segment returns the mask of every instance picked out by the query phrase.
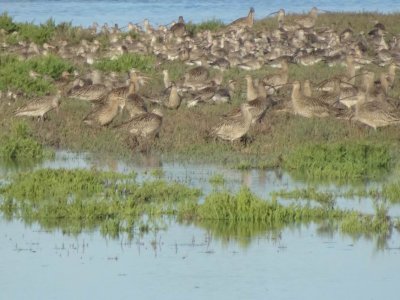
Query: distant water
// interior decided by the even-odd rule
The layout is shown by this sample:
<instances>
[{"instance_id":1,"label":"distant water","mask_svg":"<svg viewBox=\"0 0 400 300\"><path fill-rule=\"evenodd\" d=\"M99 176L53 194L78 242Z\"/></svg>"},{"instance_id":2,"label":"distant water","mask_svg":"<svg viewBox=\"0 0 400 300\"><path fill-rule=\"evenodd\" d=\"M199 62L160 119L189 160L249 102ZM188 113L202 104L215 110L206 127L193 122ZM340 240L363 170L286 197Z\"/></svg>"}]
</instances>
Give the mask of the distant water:
<instances>
[{"instance_id":1,"label":"distant water","mask_svg":"<svg viewBox=\"0 0 400 300\"><path fill-rule=\"evenodd\" d=\"M111 1L99 0L76 1L52 0L14 0L10 1L0 0L0 12L7 11L17 21L25 21L41 23L52 17L57 22L71 22L75 25L89 26L93 22L113 24L117 23L122 27L130 22L137 23L147 18L154 25L167 24L176 19L180 15L184 16L186 21L200 22L215 18L228 22L247 14L249 7L255 7L256 18L262 18L283 7L287 12L304 12L315 6L324 10L337 11L366 11L391 12L400 11L400 0L394 0L303 0L203 0L199 1L187 0L115 0Z\"/></svg>"}]
</instances>

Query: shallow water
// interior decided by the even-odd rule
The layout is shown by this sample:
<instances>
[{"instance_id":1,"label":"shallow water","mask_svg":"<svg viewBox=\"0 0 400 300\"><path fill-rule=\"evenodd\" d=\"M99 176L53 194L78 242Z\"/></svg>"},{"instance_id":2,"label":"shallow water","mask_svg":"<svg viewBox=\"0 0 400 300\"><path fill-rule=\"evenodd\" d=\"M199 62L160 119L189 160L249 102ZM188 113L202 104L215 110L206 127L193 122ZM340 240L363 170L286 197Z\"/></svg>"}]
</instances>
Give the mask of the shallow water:
<instances>
[{"instance_id":1,"label":"shallow water","mask_svg":"<svg viewBox=\"0 0 400 300\"><path fill-rule=\"evenodd\" d=\"M56 152L55 159L47 160L34 166L0 166L0 183L2 178L19 171L28 171L43 168L65 168L69 169L78 168L94 169L126 173L134 171L138 174L137 181L141 182L145 180L154 178L155 172L159 171L163 173L162 178L168 181L174 181L192 187L202 189L204 196L211 192L216 187L210 183L210 178L216 175L221 175L225 181L224 186L228 191L237 192L243 186L247 187L258 196L264 199L270 199L273 192L286 191L298 189L305 189L311 186L322 192L327 191L333 193L343 193L354 186L338 186L331 184L310 184L306 182L294 179L286 172L275 170L250 170L242 171L228 168L222 165L173 162L162 162L160 157L148 156L137 157L133 163L108 157L98 157L83 153L73 153L65 151ZM366 214L373 214L375 210L374 202L372 198L367 197L351 199L337 196L335 206L342 209L353 209ZM400 203L389 206L389 215L393 217L400 217ZM379 186L379 183L367 182L356 187L368 188L372 186ZM277 197L281 204L289 204L299 202L299 200L283 200Z\"/></svg>"},{"instance_id":2,"label":"shallow water","mask_svg":"<svg viewBox=\"0 0 400 300\"><path fill-rule=\"evenodd\" d=\"M400 278L400 234L396 231L382 244L377 239L353 238L341 234L334 230L315 225L292 226L277 232L253 230L251 237L236 236L236 232L224 235L210 227L178 224L172 220L165 220L168 228L141 236L137 232L130 241L124 234L115 239L107 239L97 231L87 231L76 236L63 235L60 231L46 232L36 224L27 225L17 220L6 220L0 216L0 299L206 299L322 299L352 299L398 299L397 283ZM107 158L98 158L85 154L57 152L55 158L30 167L0 167L0 179L17 171L27 171L38 168L93 168L123 172L137 171L139 181L154 177L154 170L163 170L164 178L200 188L206 193L211 191L210 176L223 173L228 188L235 191L245 184L265 199L272 191L305 187L305 183L293 180L288 173L252 170L244 172L228 169L222 166L173 163L163 163L158 157L143 157L134 163ZM353 201L343 199L344 204L361 211L371 210L370 198ZM391 208L391 215L399 215L397 205ZM326 189L332 190L334 186L330 185Z\"/></svg>"},{"instance_id":3,"label":"shallow water","mask_svg":"<svg viewBox=\"0 0 400 300\"><path fill-rule=\"evenodd\" d=\"M65 236L59 232L51 233L41 232L36 226L26 227L18 222L7 223L2 221L0 225L0 286L2 299L264 299L383 299L398 299L397 284L399 280L400 255L398 235L389 245L391 250L375 252L373 243L365 240L354 241L336 234L330 237L316 236L314 227L283 230L280 239L259 238L246 248L241 248L236 242L224 243L213 238L212 234L192 226L170 225L168 230L129 242L125 240L105 240L98 232L82 234L77 237Z\"/></svg>"},{"instance_id":4,"label":"shallow water","mask_svg":"<svg viewBox=\"0 0 400 300\"><path fill-rule=\"evenodd\" d=\"M18 21L32 21L36 23L43 23L51 17L57 22L70 21L74 24L87 26L96 21L101 24L106 22L110 24L117 23L124 27L129 22L138 23L148 18L153 25L167 24L176 19L180 14L188 21L199 22L216 18L226 22L230 22L247 14L249 7L254 7L256 12L256 18L260 19L283 7L288 12L304 12L315 6L322 9L333 11L368 11L391 12L400 10L400 4L398 0L367 0L363 1L353 0L318 0L271 0L267 1L261 0L218 0L214 1L206 0L199 1L179 0L136 0L130 1L124 0L104 1L98 0L76 1L54 0L18 0L10 1L0 0L0 12L6 11Z\"/></svg>"}]
</instances>

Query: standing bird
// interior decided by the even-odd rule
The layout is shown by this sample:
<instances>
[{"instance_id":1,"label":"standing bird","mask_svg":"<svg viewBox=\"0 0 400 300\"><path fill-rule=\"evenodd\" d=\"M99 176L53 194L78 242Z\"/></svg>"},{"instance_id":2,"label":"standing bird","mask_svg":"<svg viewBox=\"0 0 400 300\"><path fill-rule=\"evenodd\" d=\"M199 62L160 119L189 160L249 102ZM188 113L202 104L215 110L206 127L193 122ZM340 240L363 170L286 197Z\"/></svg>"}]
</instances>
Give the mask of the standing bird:
<instances>
[{"instance_id":1,"label":"standing bird","mask_svg":"<svg viewBox=\"0 0 400 300\"><path fill-rule=\"evenodd\" d=\"M246 96L247 101L251 101L257 98L258 96L258 94L255 88L254 87L253 80L251 76L249 74L245 76L246 82L247 91Z\"/></svg>"},{"instance_id":2,"label":"standing bird","mask_svg":"<svg viewBox=\"0 0 400 300\"><path fill-rule=\"evenodd\" d=\"M313 7L309 13L309 15L305 17L298 19L296 22L298 25L305 29L310 29L314 27L317 19L318 13L319 10L315 7Z\"/></svg>"},{"instance_id":3,"label":"standing bird","mask_svg":"<svg viewBox=\"0 0 400 300\"><path fill-rule=\"evenodd\" d=\"M170 109L178 109L181 103L181 97L178 93L176 85L174 82L171 82L171 87L170 94L168 98L168 100L165 104L166 107Z\"/></svg>"},{"instance_id":4,"label":"standing bird","mask_svg":"<svg viewBox=\"0 0 400 300\"><path fill-rule=\"evenodd\" d=\"M145 77L139 76L134 70L130 75L130 81L129 86L127 86L116 88L109 92L105 100L104 104L88 114L84 119L83 122L89 125L93 125L97 124L103 126L108 125L118 115L119 109L124 109L128 96L134 94L139 90L140 83Z\"/></svg>"},{"instance_id":5,"label":"standing bird","mask_svg":"<svg viewBox=\"0 0 400 300\"><path fill-rule=\"evenodd\" d=\"M104 126L109 124L118 115L119 109L123 109L125 105L126 101L126 97L120 97L111 94L107 98L103 104L93 111L86 116L83 121L84 123L91 126L96 125Z\"/></svg>"},{"instance_id":6,"label":"standing bird","mask_svg":"<svg viewBox=\"0 0 400 300\"><path fill-rule=\"evenodd\" d=\"M15 116L24 116L39 117L39 120L43 121L46 114L50 111L54 109L58 110L60 104L61 96L61 92L59 89L56 94L57 95L48 96L38 99L36 99L23 106L19 108L15 111Z\"/></svg>"},{"instance_id":7,"label":"standing bird","mask_svg":"<svg viewBox=\"0 0 400 300\"><path fill-rule=\"evenodd\" d=\"M227 118L219 124L211 129L212 135L213 135L224 140L233 141L241 138L247 133L250 128L252 121L252 115L250 111L251 107L249 103L243 103L241 106L242 118Z\"/></svg>"},{"instance_id":8,"label":"standing bird","mask_svg":"<svg viewBox=\"0 0 400 300\"><path fill-rule=\"evenodd\" d=\"M252 28L254 23L254 16L255 12L253 7L250 8L250 9L247 17L243 17L236 20L229 24L228 27L233 28L240 28L247 27Z\"/></svg>"},{"instance_id":9,"label":"standing bird","mask_svg":"<svg viewBox=\"0 0 400 300\"><path fill-rule=\"evenodd\" d=\"M170 31L175 37L183 37L186 33L186 29L184 20L182 16L179 16L179 18L178 22L171 26Z\"/></svg>"}]
</instances>

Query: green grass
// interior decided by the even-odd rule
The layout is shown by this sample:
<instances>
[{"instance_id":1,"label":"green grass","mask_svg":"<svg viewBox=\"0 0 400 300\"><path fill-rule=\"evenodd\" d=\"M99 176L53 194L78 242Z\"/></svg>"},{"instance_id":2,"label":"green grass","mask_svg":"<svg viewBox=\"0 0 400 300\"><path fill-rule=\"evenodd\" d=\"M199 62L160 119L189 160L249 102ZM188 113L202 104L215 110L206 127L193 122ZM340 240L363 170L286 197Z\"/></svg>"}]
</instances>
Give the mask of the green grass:
<instances>
[{"instance_id":1,"label":"green grass","mask_svg":"<svg viewBox=\"0 0 400 300\"><path fill-rule=\"evenodd\" d=\"M285 190L282 190L277 192L273 192L271 196L279 197L284 199L307 200L312 200L317 202L323 205L327 205L333 207L335 203L334 198L335 195L331 193L327 192L320 192L315 189L316 188L310 187L309 188L303 189L297 189L289 191Z\"/></svg>"},{"instance_id":2,"label":"green grass","mask_svg":"<svg viewBox=\"0 0 400 300\"><path fill-rule=\"evenodd\" d=\"M400 203L400 181L396 180L393 182L387 183L382 186L382 196L386 199L388 200L392 203Z\"/></svg>"},{"instance_id":3,"label":"green grass","mask_svg":"<svg viewBox=\"0 0 400 300\"><path fill-rule=\"evenodd\" d=\"M18 23L18 29L17 31L22 40L35 42L40 45L46 42L49 42L53 37L55 33L56 27L54 19L50 19L43 24L37 25L30 23Z\"/></svg>"},{"instance_id":4,"label":"green grass","mask_svg":"<svg viewBox=\"0 0 400 300\"><path fill-rule=\"evenodd\" d=\"M153 56L134 53L127 53L129 54L124 54L113 60L106 58L102 59L94 64L95 68L105 72L127 72L132 69L134 69L145 72L149 72L154 71L155 65L155 57Z\"/></svg>"},{"instance_id":5,"label":"green grass","mask_svg":"<svg viewBox=\"0 0 400 300\"><path fill-rule=\"evenodd\" d=\"M38 222L44 227L50 229L61 227L65 232L79 233L83 229L101 228L102 233L115 237L122 231L131 233L135 226L141 222L141 217L145 215L150 218L155 218L162 215L175 214L176 208L180 203L197 201L200 194L199 190L186 187L177 183L169 183L159 180L150 181L139 184L135 182L136 173L125 174L77 169L70 170L62 169L57 170L49 169L42 169L33 172L17 174L10 179L11 183L0 187L0 193L3 197L0 207L1 211L10 217L19 217L28 222Z\"/></svg>"},{"instance_id":6,"label":"green grass","mask_svg":"<svg viewBox=\"0 0 400 300\"><path fill-rule=\"evenodd\" d=\"M398 158L395 150L399 147L400 134L395 125L375 131L341 120L329 119L307 119L283 113L268 112L262 123L251 127L246 143L231 143L213 139L210 135L210 129L219 122L222 115L238 107L245 99L245 75L249 74L258 79L277 71L267 66L258 71L244 71L234 67L223 74L225 83L230 79L236 80L238 88L232 99L232 104L202 106L192 109L187 109L184 103L178 111L164 111L163 125L160 134L160 138L150 145L151 151L163 155L164 159L170 160L178 158L182 160L217 162L240 169L286 167L298 175L327 180L359 180L363 178L377 178L395 165ZM139 146L133 150L123 134L109 128L98 130L83 126L81 120L92 108L86 103L69 100L62 103L59 115L48 122L40 123L27 121L38 140L44 144L79 151L89 151L124 156L141 151ZM53 80L57 80L63 70L72 71L73 63L53 56L46 58L38 57L20 61L16 56L9 54L0 57L0 90L4 92L11 90L19 94L24 93L29 96L39 96L54 91L55 87ZM93 66L86 68L82 75L94 67L104 71L127 72L133 67L152 78L141 90L140 94L162 98L162 69L169 69L171 80L179 81L190 67L178 61L159 61L156 56L131 53L123 55L114 60L104 58L106 47L99 52L99 61ZM321 14L317 26L331 25L337 30L345 28L350 20L355 31L362 28L365 33L373 24L374 18L397 30L396 15L366 14L344 14ZM52 41L65 40L76 46L82 38L90 42L97 38L104 47L109 44L109 36L105 34L96 34L87 29L74 27L69 23L54 25L52 20L42 25L26 25L26 32L32 26L44 32L54 32ZM334 75L342 74L346 71L340 66L329 68L323 62L308 67L290 64L289 69L289 80L311 79L314 85ZM311 141L316 145L335 145L336 149L325 149L333 157L340 156L343 161L322 166L319 171L315 170L308 174L299 169L318 169L321 162L309 160L304 161L301 152L305 141ZM10 32L15 30L16 34L6 34L5 38L17 43L21 38L21 34L18 30L20 23L14 23L8 15L4 14L0 17L0 24ZM219 20L211 20L194 26L193 32L205 30L217 31L224 26ZM8 107L4 104L0 114L5 128L12 123L11 113L21 102L17 101ZM272 28L276 21L275 17L255 22L255 30ZM376 152L377 147L385 148L388 153L383 153L381 165L377 163L368 151ZM290 87L284 87L277 97L284 102L290 98ZM398 99L400 93L399 84L396 84L390 95ZM28 77L31 69L43 75L35 79ZM379 72L387 69L374 66L364 67ZM357 151L364 151L368 152L366 157L357 157ZM393 155L393 162L387 163L387 155L391 151ZM357 148L348 148L347 143L355 143ZM299 165L295 166L288 165L292 161L296 165L298 159ZM288 16L288 22L293 18L298 16ZM370 174L375 167L377 174ZM340 165L343 171L335 170ZM297 158L292 155L300 151Z\"/></svg>"},{"instance_id":7,"label":"green grass","mask_svg":"<svg viewBox=\"0 0 400 300\"><path fill-rule=\"evenodd\" d=\"M215 32L225 27L226 25L220 20L216 19L212 19L212 20L205 21L200 23L194 23L190 22L186 24L186 29L190 36L195 36L197 33L202 32L208 30L212 32Z\"/></svg>"},{"instance_id":8,"label":"green grass","mask_svg":"<svg viewBox=\"0 0 400 300\"><path fill-rule=\"evenodd\" d=\"M16 174L10 177L7 182L0 186L0 211L8 218L20 218L29 224L35 221L48 230L60 228L65 232L77 234L83 230L92 230L99 228L103 234L116 238L121 231L131 234L136 230L148 229L156 226L160 227L160 221L166 216L176 217L179 221L217 230L217 234L230 236L234 233L245 244L251 237L267 233L278 234L283 228L300 224L316 223L321 224L327 221L336 222L342 232L354 236L387 234L395 224L396 220L389 218L385 207L377 207L375 216L364 215L356 212L341 210L329 206L314 207L298 205L283 206L276 201L266 201L254 195L249 189L244 187L236 195L225 191L215 191L205 197L204 202L200 202L201 191L176 183L169 183L163 180L154 180L137 183L135 173L125 174L93 170L73 169L42 169ZM150 222L144 222L144 215Z\"/></svg>"},{"instance_id":9,"label":"green grass","mask_svg":"<svg viewBox=\"0 0 400 300\"><path fill-rule=\"evenodd\" d=\"M347 28L351 28L356 34L362 31L366 34L374 25L374 21L376 20L383 23L388 29L389 27L392 34L396 34L400 33L400 27L398 22L399 14L398 12L386 14L374 12L356 12L352 13L346 12L337 12L333 13L325 13L319 14L316 24L316 29L330 28L334 29L340 33ZM256 21L254 27L257 30L268 28L269 29L278 29L277 17L268 17L263 19ZM294 24L294 19L301 17L301 14L289 14L285 18L285 23L290 24Z\"/></svg>"},{"instance_id":10,"label":"green grass","mask_svg":"<svg viewBox=\"0 0 400 300\"><path fill-rule=\"evenodd\" d=\"M4 133L0 136L1 140L0 145L0 159L4 162L11 161L18 162L35 161L43 158L52 155L52 151L47 150L38 142L32 137L26 124L21 122L14 125L13 130L8 134L4 134Z\"/></svg>"},{"instance_id":11,"label":"green grass","mask_svg":"<svg viewBox=\"0 0 400 300\"><path fill-rule=\"evenodd\" d=\"M53 80L58 80L63 72L66 71L72 72L73 68L72 64L56 56L51 55L47 56L30 58L26 60L21 60L12 55L0 55L0 90L11 90L15 92L23 93L29 96L40 96L55 90ZM34 71L40 74L36 79L29 76L30 71Z\"/></svg>"},{"instance_id":12,"label":"green grass","mask_svg":"<svg viewBox=\"0 0 400 300\"><path fill-rule=\"evenodd\" d=\"M222 174L215 174L209 178L209 183L214 186L221 186L225 185L226 181L226 180Z\"/></svg>"},{"instance_id":13,"label":"green grass","mask_svg":"<svg viewBox=\"0 0 400 300\"><path fill-rule=\"evenodd\" d=\"M7 34L16 33L17 40L34 42L41 45L46 42L49 42L54 36L56 29L56 25L54 20L50 18L49 20L42 24L38 25L32 23L24 22L26 23L14 22L12 19L5 11L0 17L0 29L4 29Z\"/></svg>"},{"instance_id":14,"label":"green grass","mask_svg":"<svg viewBox=\"0 0 400 300\"><path fill-rule=\"evenodd\" d=\"M355 212L350 214L345 217L340 225L340 230L344 233L357 236L364 235L383 234L387 234L390 230L391 226L390 220L385 218L384 219L377 216L363 216Z\"/></svg>"},{"instance_id":15,"label":"green grass","mask_svg":"<svg viewBox=\"0 0 400 300\"><path fill-rule=\"evenodd\" d=\"M342 181L349 180L373 178L375 179L379 178L390 170L391 162L391 156L387 147L383 145L374 145L369 143L351 142L345 143L321 144L308 144L292 151L284 160L284 167L298 175L306 178L317 179L329 179Z\"/></svg>"},{"instance_id":16,"label":"green grass","mask_svg":"<svg viewBox=\"0 0 400 300\"><path fill-rule=\"evenodd\" d=\"M18 27L13 21L11 16L9 16L7 12L3 12L0 16L0 29L2 29L7 33L9 34L13 32L17 31Z\"/></svg>"},{"instance_id":17,"label":"green grass","mask_svg":"<svg viewBox=\"0 0 400 300\"><path fill-rule=\"evenodd\" d=\"M285 207L279 204L275 201L265 201L257 197L247 188L243 188L235 195L225 192L218 192L206 197L204 204L200 206L198 213L198 219L239 221L256 222L265 222L269 224L278 223L287 223L318 220L325 218L338 218L342 216L343 212L336 210L325 208L311 208L299 206L295 206Z\"/></svg>"}]
</instances>

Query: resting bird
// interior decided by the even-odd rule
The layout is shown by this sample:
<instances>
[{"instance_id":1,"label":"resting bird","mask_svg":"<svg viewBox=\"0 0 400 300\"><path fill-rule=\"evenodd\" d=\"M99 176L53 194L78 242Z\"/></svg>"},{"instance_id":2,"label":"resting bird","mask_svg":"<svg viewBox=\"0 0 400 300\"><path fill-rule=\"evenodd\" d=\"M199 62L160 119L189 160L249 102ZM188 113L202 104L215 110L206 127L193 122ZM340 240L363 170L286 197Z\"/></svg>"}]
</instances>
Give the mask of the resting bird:
<instances>
[{"instance_id":1,"label":"resting bird","mask_svg":"<svg viewBox=\"0 0 400 300\"><path fill-rule=\"evenodd\" d=\"M146 138L145 139L158 137L159 132L162 124L163 116L162 112L157 108L150 112L146 112L138 115L133 118L129 121L125 123L118 126L117 128L120 128L126 130L130 133L137 137Z\"/></svg>"}]
</instances>

